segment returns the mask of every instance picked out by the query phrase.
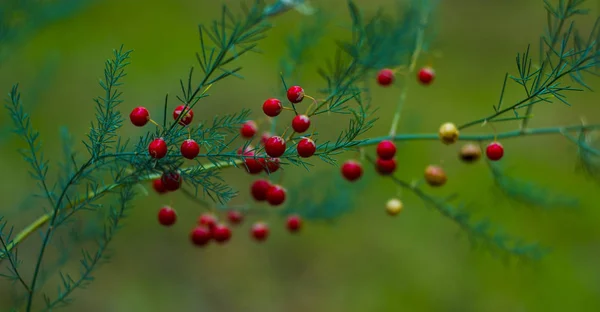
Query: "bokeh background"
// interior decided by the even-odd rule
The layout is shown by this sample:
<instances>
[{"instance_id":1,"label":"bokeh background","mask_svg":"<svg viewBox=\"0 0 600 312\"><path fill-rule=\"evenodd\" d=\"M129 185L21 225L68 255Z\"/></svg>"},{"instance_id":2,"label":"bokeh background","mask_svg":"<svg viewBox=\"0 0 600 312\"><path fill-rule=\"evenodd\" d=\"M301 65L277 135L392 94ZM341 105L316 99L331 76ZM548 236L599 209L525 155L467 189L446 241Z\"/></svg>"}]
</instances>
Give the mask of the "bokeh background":
<instances>
[{"instance_id":1,"label":"bokeh background","mask_svg":"<svg viewBox=\"0 0 600 312\"><path fill-rule=\"evenodd\" d=\"M332 222L306 223L300 236L287 233L281 216L259 216L271 224L272 234L268 241L258 245L247 235L253 216L241 228L236 228L230 244L202 249L193 248L186 237L202 207L181 196L141 196L114 243L111 261L96 271L96 280L86 289L74 293L75 302L63 311L527 311L600 311L600 217L598 184L576 171L576 147L559 136L518 138L503 142L507 152L503 161L511 175L532 181L556 193L566 193L581 199L581 209L545 211L528 207L501 196L483 162L466 166L456 159L457 146L449 148L436 142L410 142L399 146L399 174L408 180L420 177L426 164L443 162L449 176L449 185L433 194L457 192L472 205L474 216L488 217L514 235L552 247L552 253L539 263L506 265L481 251L472 251L456 225L409 194L401 194L406 209L394 219L385 214L384 203L398 192L388 179L370 178L350 213ZM158 110L166 93L177 94L180 78L185 78L198 49L197 25L215 18L223 1L173 0L124 1L110 0L97 2L68 17L45 26L11 47L0 68L0 88L7 93L13 83L20 82L26 107L31 109L33 124L42 132L47 158L60 158L59 127L66 124L77 141L83 139L93 116L93 98L102 93L97 83L102 74L103 63L120 44L135 50L123 90L123 113L140 104ZM460 124L489 114L496 103L505 71L515 72L514 57L531 43L537 43L546 19L542 1L507 1L453 0L441 2L435 20L440 32L433 45L440 57L424 57L420 65L432 64L439 75L432 87L411 84L400 130L407 132L435 132L440 124L449 120ZM195 112L199 119L251 107L259 119L262 100L281 88L278 84L279 60L286 48L285 38L309 18L293 12L274 19L275 28L260 45L264 53L249 55L239 60L246 80L229 79L212 87L210 98ZM26 164L15 149L22 146L20 140L3 136L0 157L2 213L19 229L41 212L39 207L14 212L36 186L29 178ZM574 107L555 104L537 107L531 127L599 121L598 93L586 92L569 95ZM384 135L388 131L399 88L376 89L374 97L380 119L369 136ZM311 60L303 69L301 83L309 90L323 85L314 69L334 53L330 44L315 42ZM349 22L344 0L314 1L332 13L326 41L345 34L342 26ZM157 226L156 212L163 203L177 208L180 217L178 225L168 229ZM226 173L227 180L242 191L237 203L246 202L250 178L234 169ZM394 8L394 0L355 0L367 12L374 13L379 6ZM0 310L8 312L13 285L0 283ZM284 180L290 189L310 172L290 169ZM27 266L39 242L34 237L19 251ZM600 6L597 1L589 1L590 17L581 21L583 29L591 26ZM342 129L324 119L315 121L320 132L336 132ZM140 130L124 126L123 136L137 137ZM513 87L507 99L519 99L523 93ZM9 122L6 111L0 111L3 126ZM517 128L517 123L507 123L498 130ZM338 173L335 167L322 177ZM589 84L599 87L597 78ZM489 132L489 128L469 130Z\"/></svg>"}]
</instances>

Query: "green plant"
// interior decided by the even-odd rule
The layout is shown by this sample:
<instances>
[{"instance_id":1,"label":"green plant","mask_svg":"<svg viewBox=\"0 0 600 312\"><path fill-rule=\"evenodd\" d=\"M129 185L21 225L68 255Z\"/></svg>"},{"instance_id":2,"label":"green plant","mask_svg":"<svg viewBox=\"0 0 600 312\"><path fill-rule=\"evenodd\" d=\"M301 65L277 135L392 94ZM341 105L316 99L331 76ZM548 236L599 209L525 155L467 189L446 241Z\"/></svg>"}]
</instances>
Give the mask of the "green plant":
<instances>
[{"instance_id":1,"label":"green plant","mask_svg":"<svg viewBox=\"0 0 600 312\"><path fill-rule=\"evenodd\" d=\"M428 179L404 180L395 160L396 142L430 140L451 146L458 141L491 142L496 148L489 160L498 161L497 141L532 135L561 135L577 144L583 165L588 173L597 175L599 150L592 146L591 135L600 124L588 124L542 128L528 128L534 106L555 101L567 104L567 92L590 89L583 77L596 74L600 63L600 18L587 36L582 36L570 20L586 12L581 8L584 1L560 1L556 6L546 3L548 14L548 32L542 37L538 59L534 61L528 48L517 56L517 74L505 76L499 101L490 114L462 124L444 123L437 132L421 134L397 133L408 92L406 80L415 79L435 89L434 72L430 67L418 68L422 54L428 53L435 32L429 23L437 2L414 0L409 7L401 7L396 17L381 13L365 18L352 1L347 2L351 19L350 40L338 42L339 48L327 67L320 71L325 86L320 90L306 90L300 85L289 86L289 81L299 81L293 74L304 58L310 42L321 34L323 19L302 1L278 1L269 7L258 1L238 15L226 8L214 23L200 28L201 51L197 55L201 75L198 79L191 69L174 104L166 97L163 113L150 111L148 116L161 116L163 120L143 120L147 115L135 113L128 124L119 109L121 89L132 52L120 47L105 64L104 78L100 83L103 95L96 99L96 118L84 143L88 156L77 155L66 136L64 144L65 156L58 179L48 177L49 162L43 156L39 134L33 127L23 108L18 84L11 89L6 105L17 131L28 147L21 152L32 168L32 177L37 180L46 203L46 213L16 234L4 219L2 225L0 257L9 270L3 276L23 286L24 294L15 298L15 304L26 311L55 309L70 303L72 291L89 283L95 268L107 258L107 249L138 192L138 187L152 183L159 192L178 191L201 203L215 215L237 212L227 205L238 193L222 177L220 172L236 166L272 180L282 167L294 165L308 168L317 160L336 166L343 152L355 152L359 159L346 162L344 177L349 180L366 179L357 169L379 172L401 188L411 192L462 228L475 246L484 246L495 255L526 260L540 258L547 249L504 234L487 221L476 221L462 205L455 204L456 196L440 197L432 195L422 181L440 187L447 178L442 168L435 166L426 172ZM237 59L254 50L270 29L269 18L294 8L315 15L315 25L309 24L290 44L289 55L283 62L280 77L285 104L270 94L262 109L269 118L271 136L253 146L256 129L240 138L240 130L248 124L249 110L198 123L194 117L212 85L240 75L241 68L234 65ZM334 188L317 174L309 175L299 192L265 179L255 180L252 196L275 206L289 204L278 211L291 219L287 224L295 231L306 221L337 218L349 209L361 186L346 180L338 172ZM98 242L94 250L84 250L80 275L75 277L59 271L61 282L57 294L47 295L43 286L62 263L47 265L47 251L52 243L69 255L59 239L76 219L98 228L90 237ZM389 134L377 137L365 137L376 121L376 107L370 100L373 83L380 79L377 75L383 68L393 73L393 83L400 84L399 100ZM487 161L498 186L514 199L541 206L574 205L571 200L548 200L534 184L524 188L522 183L506 176L497 162ZM280 115L291 113L311 119L347 119L347 128L329 139L327 133L318 133L304 122L292 128L277 121ZM205 215L190 233L190 239L195 245L206 246L209 233L216 242L226 243L232 232L214 216ZM42 240L36 257L29 262L31 274L24 275L17 252L20 244L38 230L42 232ZM133 144L119 136L118 129L124 126L154 127ZM504 95L509 78L524 88L524 98L510 104L504 103ZM259 242L267 239L270 230L266 223L256 222L251 233ZM176 212L164 206L159 217L161 224L172 226L176 221ZM520 129L499 133L493 130L494 123L520 122ZM467 130L479 125L493 125L490 133L468 135ZM405 206L396 198L387 210L394 216ZM81 215L84 210L93 212L98 218L86 219ZM573 88L564 82L569 78L584 89ZM375 159L367 147L380 146ZM186 166L183 158L194 159L196 165ZM296 135L295 130L308 131L306 136ZM361 167L365 160L372 165Z\"/></svg>"}]
</instances>

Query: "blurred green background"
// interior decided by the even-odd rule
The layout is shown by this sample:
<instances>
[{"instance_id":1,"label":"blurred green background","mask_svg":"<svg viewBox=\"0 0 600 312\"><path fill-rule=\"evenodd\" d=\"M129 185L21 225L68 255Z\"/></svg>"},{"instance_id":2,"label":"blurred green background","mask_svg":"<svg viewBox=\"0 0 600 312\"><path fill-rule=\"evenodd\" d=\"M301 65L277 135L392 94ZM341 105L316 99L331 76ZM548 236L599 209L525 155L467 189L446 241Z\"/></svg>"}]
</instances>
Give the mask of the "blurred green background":
<instances>
[{"instance_id":1,"label":"blurred green background","mask_svg":"<svg viewBox=\"0 0 600 312\"><path fill-rule=\"evenodd\" d=\"M398 158L400 175L407 180L420 177L426 164L443 162L449 176L449 185L433 194L461 193L461 197L473 203L475 216L490 218L512 234L553 247L553 252L539 264L506 266L481 252L471 250L455 224L431 210L410 194L401 194L406 208L396 219L385 215L384 204L398 192L389 180L375 178L357 200L353 212L332 223L307 223L301 235L289 235L280 216L264 217L271 224L272 236L264 245L253 242L247 234L252 218L235 230L230 244L201 249L191 247L187 236L201 208L184 197L142 196L113 245L112 262L95 271L97 279L85 290L74 293L75 302L63 311L518 311L600 311L600 221L598 184L575 172L576 148L560 136L507 139L505 163L509 173L549 188L553 192L562 192L582 199L581 210L547 212L520 205L503 197L495 188L484 162L468 166L455 159L458 146L447 147L435 142L411 142L401 145ZM45 27L18 46L12 47L0 70L0 88L7 93L13 83L20 82L26 107L32 107L32 121L42 134L48 158L60 158L59 126L67 124L77 141L83 139L94 113L92 98L102 93L97 83L102 74L103 63L120 44L135 50L124 86L123 113L138 105L160 110L166 93L173 95L179 92L179 81L195 63L194 53L198 50L197 24L214 19L222 1L128 1L106 0L93 5L73 16ZM438 74L433 86L411 85L400 131L435 132L443 121L461 123L488 115L496 103L505 71L515 72L514 57L531 42L536 43L546 22L542 1L508 1L454 0L441 2L435 21L441 30L433 46L442 54L439 58L424 57L421 66L431 61ZM277 79L279 60L286 47L285 38L309 18L292 12L272 20L276 27L260 45L264 53L249 55L239 60L246 80L229 79L212 87L210 96L196 112L197 119L210 119L216 114L237 111L244 107L256 109L253 115L259 119L262 100L280 90ZM1 146L0 160L2 211L18 229L32 221L42 210L36 206L15 215L15 209L36 187L29 178L26 165L15 149L23 144L13 137ZM558 104L538 106L531 127L579 123L582 116L589 122L599 122L598 94L587 92L569 95L573 108ZM380 107L380 120L369 136L387 134L399 88L376 89L373 102ZM313 70L334 53L329 44L316 43L312 53L315 61L305 65L301 82L308 91L323 85ZM345 34L340 26L349 22L344 0L314 1L333 14L326 40ZM170 204L179 211L179 224L167 230L157 225L156 212L160 204ZM225 177L242 191L237 203L249 200L245 190L251 178L233 169ZM393 7L395 0L356 0L369 13L381 6ZM9 309L12 285L0 284L0 310ZM19 250L27 266L39 242L34 237ZM589 1L590 17L582 20L582 28L590 27L600 10L598 1ZM284 177L289 189L308 172L292 169ZM336 132L342 130L324 118L315 122L320 132ZM56 65L40 87L36 81L48 68L49 61ZM506 101L523 97L521 89L511 88ZM125 127L122 135L136 137L141 130ZM517 123L507 123L498 129L516 129ZM9 122L5 111L0 112L0 121ZM27 91L33 87L40 92L35 96ZM598 88L598 78L589 83Z\"/></svg>"}]
</instances>

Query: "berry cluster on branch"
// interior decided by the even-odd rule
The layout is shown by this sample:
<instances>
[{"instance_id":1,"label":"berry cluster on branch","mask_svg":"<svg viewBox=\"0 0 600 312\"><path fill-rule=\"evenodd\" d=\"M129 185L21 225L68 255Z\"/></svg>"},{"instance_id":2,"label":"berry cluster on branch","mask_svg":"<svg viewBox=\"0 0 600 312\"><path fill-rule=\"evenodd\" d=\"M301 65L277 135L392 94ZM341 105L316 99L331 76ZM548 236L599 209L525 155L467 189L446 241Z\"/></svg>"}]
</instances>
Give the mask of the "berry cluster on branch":
<instances>
[{"instance_id":1,"label":"berry cluster on branch","mask_svg":"<svg viewBox=\"0 0 600 312\"><path fill-rule=\"evenodd\" d=\"M315 24L325 20L303 0L277 1L269 7L258 1L237 15L226 6L211 27L199 26L201 49L196 55L201 73L198 79L190 69L175 103L166 96L162 116L141 105L130 111L128 124L119 109L122 86L131 52L120 47L105 65L104 78L100 84L103 94L95 100L96 117L84 143L88 155L83 157L65 142L65 158L59 178L48 177L49 162L43 157L40 135L32 126L29 115L24 111L18 85L12 88L6 105L17 132L27 144L27 149L21 151L39 185L45 210L39 218L20 231L14 232L5 219L0 219L0 263L10 270L3 276L23 286L24 294L15 298L15 304L30 312L39 304L46 311L67 305L74 290L90 283L94 269L108 257L106 251L141 188L148 186L162 197L177 191L206 208L190 225L189 240L196 247L226 243L235 237L235 228L254 216L250 213L259 205L266 204L286 217L286 228L296 234L311 220L339 218L351 204L361 180L368 179L371 173L413 194L464 230L473 244L505 258L538 259L547 252L545 248L505 234L487 220L475 220L455 195L439 197L430 194L429 188L442 188L450 180L443 165L425 163L422 177L406 180L396 159L398 142L428 140L447 146L466 141L457 151L457 158L467 164L486 160L498 186L508 195L526 203L543 204L535 187L524 190L517 180L507 177L499 165L505 156L502 140L538 135L561 135L576 144L582 164L588 174L600 176L600 150L594 147L593 136L600 128L600 123L540 128L527 127L534 106L555 101L567 104L567 92L582 90L564 83L568 79L585 89L590 88L584 78L597 74L600 66L600 19L585 38L571 20L584 13L582 0L559 0L556 6L547 3L548 28L542 37L538 59L532 59L529 47L517 57L517 75L505 75L500 99L489 115L460 124L442 121L440 127L430 133L397 133L408 92L408 79L416 79L424 87L435 88L436 72L431 64L421 65L423 55L429 55L435 32L430 22L437 1L412 0L409 6L401 6L396 17L380 12L369 18L363 16L354 2L348 1L351 40L338 42L338 48L328 67L318 71L324 82L323 89L307 90L303 84L288 85L288 81L301 81L292 75L302 62L310 45L321 33L313 30L323 28L308 23L289 47L289 58L284 59L279 77L285 95L267 94L262 102L253 104L252 111L262 111L263 119L250 119L251 109L198 122L202 105L212 85L240 75L241 67L235 67L235 61L254 50L272 26L267 20L292 9L315 17ZM83 218L82 210L96 212L102 225L93 238L97 245L92 250L84 249L80 275L75 277L56 269L62 282L54 296L43 293L50 266L46 253L75 219L91 225L99 222ZM398 102L389 133L371 137L377 107L370 98L378 87L399 87ZM337 176L330 181L307 174L301 194L286 186L281 174L288 165L308 168L317 160L333 166ZM255 178L245 192L239 192L222 178L221 171L236 167ZM347 125L333 141L323 138L314 127L316 118L327 120L347 120ZM39 231L42 239L37 257L25 260L18 258L17 251L21 243ZM174 206L156 206L159 226L171 227L180 223ZM263 242L270 236L269 223L258 219L253 221L249 232L254 241ZM510 105L503 101L509 79L523 87L525 97ZM390 196L381 209L392 217L408 207L400 198ZM148 130L134 143L122 138L117 131L125 125ZM250 197L254 203L243 209L237 209L229 204L238 195ZM494 123L518 122L519 130L495 132ZM490 126L491 132L471 135L467 130L476 125ZM23 274L21 262L31 265L30 275ZM283 114L294 114L289 123L279 122ZM324 195L320 202L308 195L311 191Z\"/></svg>"}]
</instances>

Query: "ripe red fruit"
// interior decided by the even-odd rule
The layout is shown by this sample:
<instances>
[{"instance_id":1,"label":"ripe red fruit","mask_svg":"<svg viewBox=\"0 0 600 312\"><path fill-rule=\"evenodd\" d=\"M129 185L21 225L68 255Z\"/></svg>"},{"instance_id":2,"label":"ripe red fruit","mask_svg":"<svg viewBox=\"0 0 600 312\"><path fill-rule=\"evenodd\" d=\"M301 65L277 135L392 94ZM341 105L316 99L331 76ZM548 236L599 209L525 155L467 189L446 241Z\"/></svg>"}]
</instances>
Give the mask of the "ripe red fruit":
<instances>
[{"instance_id":1,"label":"ripe red fruit","mask_svg":"<svg viewBox=\"0 0 600 312\"><path fill-rule=\"evenodd\" d=\"M144 107L135 107L130 114L130 120L132 124L138 127L141 127L147 124L150 119L150 115L148 110Z\"/></svg>"},{"instance_id":2,"label":"ripe red fruit","mask_svg":"<svg viewBox=\"0 0 600 312\"><path fill-rule=\"evenodd\" d=\"M216 224L212 229L212 235L215 240L219 243L224 243L228 241L231 237L231 231L226 225L220 224Z\"/></svg>"},{"instance_id":3,"label":"ripe red fruit","mask_svg":"<svg viewBox=\"0 0 600 312\"><path fill-rule=\"evenodd\" d=\"M361 165L359 162L352 160L347 160L341 167L341 172L344 178L349 181L355 181L359 179L362 175L363 174L363 170Z\"/></svg>"},{"instance_id":4,"label":"ripe red fruit","mask_svg":"<svg viewBox=\"0 0 600 312\"><path fill-rule=\"evenodd\" d=\"M257 174L263 171L264 169L264 158L249 157L245 157L244 160L245 168L248 173L253 174ZM246 156L254 156L254 152L252 151L248 151L243 154Z\"/></svg>"},{"instance_id":5,"label":"ripe red fruit","mask_svg":"<svg viewBox=\"0 0 600 312\"><path fill-rule=\"evenodd\" d=\"M275 206L281 205L285 200L286 196L286 189L279 185L272 185L268 190L266 194L266 199L270 205Z\"/></svg>"},{"instance_id":6,"label":"ripe red fruit","mask_svg":"<svg viewBox=\"0 0 600 312\"><path fill-rule=\"evenodd\" d=\"M257 125L255 121L249 120L244 123L240 129L240 133L243 138L250 139L256 134L257 130Z\"/></svg>"},{"instance_id":7,"label":"ripe red fruit","mask_svg":"<svg viewBox=\"0 0 600 312\"><path fill-rule=\"evenodd\" d=\"M264 146L269 138L271 137L271 134L268 132L264 132L261 137L261 139L260 143Z\"/></svg>"},{"instance_id":8,"label":"ripe red fruit","mask_svg":"<svg viewBox=\"0 0 600 312\"><path fill-rule=\"evenodd\" d=\"M384 86L388 86L392 84L394 80L394 72L390 69L385 69L379 70L377 77L377 81L379 85Z\"/></svg>"},{"instance_id":9,"label":"ripe red fruit","mask_svg":"<svg viewBox=\"0 0 600 312\"><path fill-rule=\"evenodd\" d=\"M162 179L158 178L158 179L153 180L152 188L159 194L163 194L168 192L168 191L165 187L162 182Z\"/></svg>"},{"instance_id":10,"label":"ripe red fruit","mask_svg":"<svg viewBox=\"0 0 600 312\"><path fill-rule=\"evenodd\" d=\"M175 211L171 207L165 206L160 209L158 215L158 220L160 224L165 226L169 226L173 225L176 221L177 219L177 215Z\"/></svg>"},{"instance_id":11,"label":"ripe red fruit","mask_svg":"<svg viewBox=\"0 0 600 312\"><path fill-rule=\"evenodd\" d=\"M256 201L265 201L267 198L267 193L271 187L272 186L270 182L264 179L258 179L253 182L251 186L251 194Z\"/></svg>"},{"instance_id":12,"label":"ripe red fruit","mask_svg":"<svg viewBox=\"0 0 600 312\"><path fill-rule=\"evenodd\" d=\"M376 168L378 172L382 175L389 175L393 173L396 169L396 162L395 158L389 159L391 160L386 160L378 158L376 161Z\"/></svg>"},{"instance_id":13,"label":"ripe red fruit","mask_svg":"<svg viewBox=\"0 0 600 312\"><path fill-rule=\"evenodd\" d=\"M201 225L197 226L192 230L190 234L190 238L193 244L197 246L203 246L209 243L213 235L211 231L208 227Z\"/></svg>"},{"instance_id":14,"label":"ripe red fruit","mask_svg":"<svg viewBox=\"0 0 600 312\"><path fill-rule=\"evenodd\" d=\"M271 136L267 141L265 145L265 152L270 156L275 158L278 157L282 156L285 152L286 148L286 143L285 141L282 137L278 136Z\"/></svg>"},{"instance_id":15,"label":"ripe red fruit","mask_svg":"<svg viewBox=\"0 0 600 312\"><path fill-rule=\"evenodd\" d=\"M232 224L240 224L243 220L243 215L241 212L234 210L230 210L227 214L228 221Z\"/></svg>"},{"instance_id":16,"label":"ripe red fruit","mask_svg":"<svg viewBox=\"0 0 600 312\"><path fill-rule=\"evenodd\" d=\"M299 156L305 158L307 158L313 156L316 151L316 146L313 140L309 138L302 138L297 145L297 151Z\"/></svg>"},{"instance_id":17,"label":"ripe red fruit","mask_svg":"<svg viewBox=\"0 0 600 312\"><path fill-rule=\"evenodd\" d=\"M171 191L175 191L179 189L181 185L182 181L180 174L174 171L169 171L171 172L164 172L161 178L161 182L166 190Z\"/></svg>"},{"instance_id":18,"label":"ripe red fruit","mask_svg":"<svg viewBox=\"0 0 600 312\"><path fill-rule=\"evenodd\" d=\"M425 85L429 85L434 80L435 76L435 71L430 67L424 67L419 70L418 75L418 81Z\"/></svg>"},{"instance_id":19,"label":"ripe red fruit","mask_svg":"<svg viewBox=\"0 0 600 312\"><path fill-rule=\"evenodd\" d=\"M302 225L302 220L299 216L295 215L294 215L287 217L287 227L290 232L297 232L301 229Z\"/></svg>"},{"instance_id":20,"label":"ripe red fruit","mask_svg":"<svg viewBox=\"0 0 600 312\"><path fill-rule=\"evenodd\" d=\"M189 125L192 121L194 116L194 113L192 109L185 105L181 105L177 107L176 107L173 113L173 117L175 121L185 110L185 115L181 117L180 121L179 119L179 124L185 126Z\"/></svg>"},{"instance_id":21,"label":"ripe red fruit","mask_svg":"<svg viewBox=\"0 0 600 312\"><path fill-rule=\"evenodd\" d=\"M269 233L269 229L267 225L262 222L258 222L254 224L253 225L251 229L251 234L255 240L259 241L263 241L268 237Z\"/></svg>"},{"instance_id":22,"label":"ripe red fruit","mask_svg":"<svg viewBox=\"0 0 600 312\"><path fill-rule=\"evenodd\" d=\"M280 159L278 158L269 158L267 159L266 160L266 170L268 174L271 174L276 172L280 167Z\"/></svg>"},{"instance_id":23,"label":"ripe red fruit","mask_svg":"<svg viewBox=\"0 0 600 312\"><path fill-rule=\"evenodd\" d=\"M309 129L311 123L309 117L306 115L298 115L293 118L292 123L292 127L295 132L299 133L303 133Z\"/></svg>"},{"instance_id":24,"label":"ripe red fruit","mask_svg":"<svg viewBox=\"0 0 600 312\"><path fill-rule=\"evenodd\" d=\"M486 150L486 154L489 160L496 161L500 160L503 157L504 153L504 149L502 145L498 142L492 142L487 146Z\"/></svg>"},{"instance_id":25,"label":"ripe red fruit","mask_svg":"<svg viewBox=\"0 0 600 312\"><path fill-rule=\"evenodd\" d=\"M209 214L205 213L200 216L197 221L198 225L202 225L207 227L212 230L217 224L217 218L213 214Z\"/></svg>"},{"instance_id":26,"label":"ripe red fruit","mask_svg":"<svg viewBox=\"0 0 600 312\"><path fill-rule=\"evenodd\" d=\"M299 86L291 86L287 91L287 97L290 102L295 104L303 101L305 94L303 89Z\"/></svg>"},{"instance_id":27,"label":"ripe red fruit","mask_svg":"<svg viewBox=\"0 0 600 312\"><path fill-rule=\"evenodd\" d=\"M275 98L271 98L266 100L263 104L263 111L267 116L271 117L275 117L279 115L283 109L283 108L282 104L280 100Z\"/></svg>"},{"instance_id":28,"label":"ripe red fruit","mask_svg":"<svg viewBox=\"0 0 600 312\"><path fill-rule=\"evenodd\" d=\"M393 159L396 153L396 147L394 143L392 141L388 140L384 140L379 143L377 147L376 151L380 159L387 160Z\"/></svg>"},{"instance_id":29,"label":"ripe red fruit","mask_svg":"<svg viewBox=\"0 0 600 312\"><path fill-rule=\"evenodd\" d=\"M194 159L199 153L200 149L199 145L195 141L191 139L186 139L182 144L180 148L180 153L181 151L182 156L188 159Z\"/></svg>"},{"instance_id":30,"label":"ripe red fruit","mask_svg":"<svg viewBox=\"0 0 600 312\"><path fill-rule=\"evenodd\" d=\"M156 138L158 139L155 139L151 142L150 143L148 147L148 151L151 157L156 159L160 159L166 156L168 150L166 142L161 138Z\"/></svg>"}]
</instances>

